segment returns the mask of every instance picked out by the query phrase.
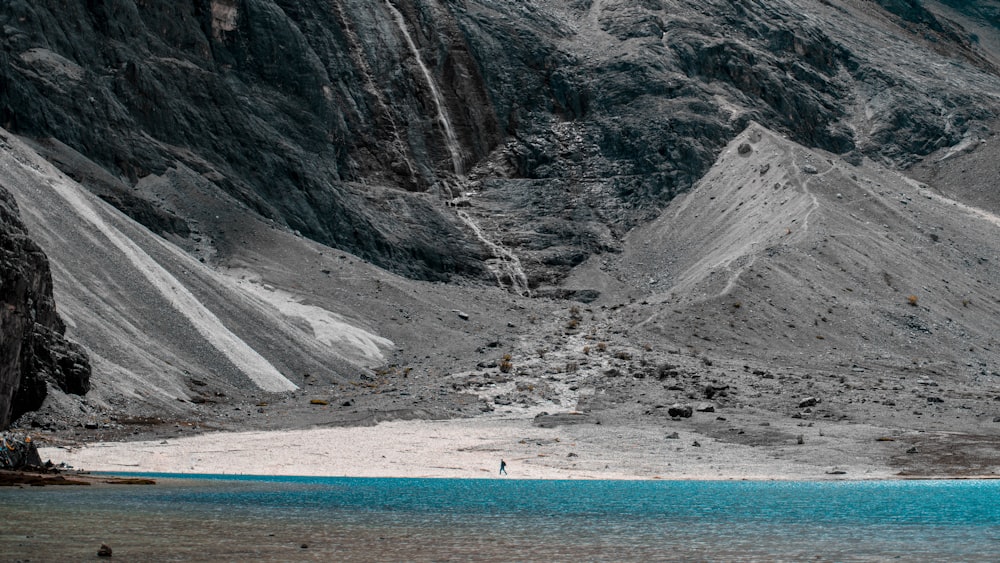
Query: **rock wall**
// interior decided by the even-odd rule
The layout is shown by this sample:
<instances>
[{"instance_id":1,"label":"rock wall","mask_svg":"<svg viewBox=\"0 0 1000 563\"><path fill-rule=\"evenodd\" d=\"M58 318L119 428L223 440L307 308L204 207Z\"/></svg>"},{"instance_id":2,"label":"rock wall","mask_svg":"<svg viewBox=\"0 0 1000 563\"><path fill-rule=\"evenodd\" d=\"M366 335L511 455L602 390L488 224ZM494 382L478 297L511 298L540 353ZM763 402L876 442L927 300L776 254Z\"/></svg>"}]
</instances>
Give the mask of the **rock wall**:
<instances>
[{"instance_id":1,"label":"rock wall","mask_svg":"<svg viewBox=\"0 0 1000 563\"><path fill-rule=\"evenodd\" d=\"M568 269L596 253L616 251L621 233L652 218L675 195L688 189L712 165L719 151L753 119L800 142L857 160L863 155L901 168L942 147L954 145L1000 115L994 97L1000 75L971 33L916 0L772 0L756 2L661 0L593 0L568 2L473 0L153 0L47 1L11 0L0 5L0 126L78 153L104 167L115 182L81 182L154 231L185 238L195 227L141 188L171 168L188 167L250 209L312 239L348 251L398 273L420 279L489 278L484 263L492 253L440 203L466 191L480 194L469 214L488 235L521 255L533 286L557 284ZM958 7L977 21L990 18L992 1L977 1ZM447 130L457 139L460 167L456 164ZM53 149L54 162L73 160Z\"/></svg>"},{"instance_id":2,"label":"rock wall","mask_svg":"<svg viewBox=\"0 0 1000 563\"><path fill-rule=\"evenodd\" d=\"M347 250L390 269L418 278L444 279L455 273L476 277L482 272L479 253L449 242L464 236L433 210L426 216L386 217L368 199L367 185L396 187L404 194L427 191L453 172L440 128L428 107L427 85L383 2L352 2L340 0L200 0L188 2L119 0L54 2L13 1L0 6L0 21L8 32L0 38L0 122L13 132L36 138L51 137L102 166L123 182L115 190L101 185L102 197L157 232L187 236L188 227L131 190L140 179L179 165L191 168L257 212L321 242ZM500 135L477 66L454 23L434 3L395 1L443 92L466 159L477 161L499 141ZM402 207L424 207L418 201Z\"/></svg>"},{"instance_id":3,"label":"rock wall","mask_svg":"<svg viewBox=\"0 0 1000 563\"><path fill-rule=\"evenodd\" d=\"M29 238L19 217L17 206L11 194L0 185L0 430L26 412L39 408L47 395L49 384L65 392L83 396L89 389L90 369L88 357L82 348L64 338L64 324L57 313L52 294L52 281L47 259L37 245Z\"/></svg>"}]
</instances>

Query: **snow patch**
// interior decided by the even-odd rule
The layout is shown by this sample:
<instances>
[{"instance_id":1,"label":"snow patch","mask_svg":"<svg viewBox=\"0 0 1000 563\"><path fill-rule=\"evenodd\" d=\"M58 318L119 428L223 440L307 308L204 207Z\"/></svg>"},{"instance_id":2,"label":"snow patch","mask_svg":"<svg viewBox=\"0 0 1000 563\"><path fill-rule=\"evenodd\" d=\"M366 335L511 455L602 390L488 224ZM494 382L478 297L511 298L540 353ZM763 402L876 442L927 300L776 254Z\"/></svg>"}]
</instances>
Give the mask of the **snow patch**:
<instances>
[{"instance_id":1,"label":"snow patch","mask_svg":"<svg viewBox=\"0 0 1000 563\"><path fill-rule=\"evenodd\" d=\"M392 341L350 324L340 315L320 307L303 303L302 298L291 293L255 281L253 274L248 275L244 271L235 276L235 271L231 271L226 274L239 289L273 306L284 315L300 319L309 324L316 340L342 351L345 347L357 352L367 361L373 363L382 363L384 359L381 349L395 346Z\"/></svg>"}]
</instances>

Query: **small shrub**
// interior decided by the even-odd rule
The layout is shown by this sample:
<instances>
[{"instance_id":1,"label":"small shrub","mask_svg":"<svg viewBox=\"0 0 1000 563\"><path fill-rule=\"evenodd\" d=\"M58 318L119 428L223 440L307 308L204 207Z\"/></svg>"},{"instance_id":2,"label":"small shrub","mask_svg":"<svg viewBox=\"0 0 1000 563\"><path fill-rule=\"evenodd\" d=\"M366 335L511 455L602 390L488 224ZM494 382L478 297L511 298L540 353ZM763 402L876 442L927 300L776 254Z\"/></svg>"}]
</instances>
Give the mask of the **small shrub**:
<instances>
[{"instance_id":1,"label":"small shrub","mask_svg":"<svg viewBox=\"0 0 1000 563\"><path fill-rule=\"evenodd\" d=\"M607 349L607 343L602 341L597 344L597 350L602 353L606 351Z\"/></svg>"},{"instance_id":2,"label":"small shrub","mask_svg":"<svg viewBox=\"0 0 1000 563\"><path fill-rule=\"evenodd\" d=\"M513 369L512 358L511 354L507 353L509 354L504 354L499 364L499 368L502 373L509 373Z\"/></svg>"},{"instance_id":3,"label":"small shrub","mask_svg":"<svg viewBox=\"0 0 1000 563\"><path fill-rule=\"evenodd\" d=\"M569 362L566 364L565 371L567 373L573 373L577 372L579 367L577 363L575 362Z\"/></svg>"},{"instance_id":4,"label":"small shrub","mask_svg":"<svg viewBox=\"0 0 1000 563\"><path fill-rule=\"evenodd\" d=\"M918 302L918 297L915 295L908 295L907 300L908 304L912 306L916 306Z\"/></svg>"},{"instance_id":5,"label":"small shrub","mask_svg":"<svg viewBox=\"0 0 1000 563\"><path fill-rule=\"evenodd\" d=\"M584 346L582 350L583 354L585 355L589 355L591 350L590 346Z\"/></svg>"}]
</instances>

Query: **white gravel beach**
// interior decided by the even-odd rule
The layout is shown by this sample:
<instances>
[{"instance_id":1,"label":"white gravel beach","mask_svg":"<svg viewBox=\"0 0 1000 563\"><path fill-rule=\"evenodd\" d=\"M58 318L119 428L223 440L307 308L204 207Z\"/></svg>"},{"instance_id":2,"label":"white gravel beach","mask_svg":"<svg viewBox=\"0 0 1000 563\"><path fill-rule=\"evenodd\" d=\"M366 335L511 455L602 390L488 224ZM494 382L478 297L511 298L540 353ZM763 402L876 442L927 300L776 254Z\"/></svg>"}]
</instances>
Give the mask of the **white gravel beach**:
<instances>
[{"instance_id":1,"label":"white gravel beach","mask_svg":"<svg viewBox=\"0 0 1000 563\"><path fill-rule=\"evenodd\" d=\"M506 460L509 479L874 479L889 478L893 473L876 457L877 448L865 450L850 445L868 441L864 434L877 435L877 429L863 426L831 428L831 435L778 447L756 447L722 442L691 432L682 432L676 437L660 428L593 424L541 428L532 424L532 418L485 417L439 421L393 421L365 427L338 427L266 432L219 432L155 441L89 443L85 445L41 448L42 458L90 471L325 476L384 477L497 478L500 460Z\"/></svg>"}]
</instances>

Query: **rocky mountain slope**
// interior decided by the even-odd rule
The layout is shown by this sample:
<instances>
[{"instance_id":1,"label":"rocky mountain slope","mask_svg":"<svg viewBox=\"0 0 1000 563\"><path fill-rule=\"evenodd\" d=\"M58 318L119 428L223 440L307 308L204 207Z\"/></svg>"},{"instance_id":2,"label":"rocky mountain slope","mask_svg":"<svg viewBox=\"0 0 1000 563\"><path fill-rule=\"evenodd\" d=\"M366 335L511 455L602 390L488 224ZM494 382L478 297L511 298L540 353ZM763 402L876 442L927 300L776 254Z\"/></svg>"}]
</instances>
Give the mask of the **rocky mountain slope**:
<instances>
[{"instance_id":1,"label":"rocky mountain slope","mask_svg":"<svg viewBox=\"0 0 1000 563\"><path fill-rule=\"evenodd\" d=\"M997 53L988 39L996 34L992 2L952 3L935 12L913 1L631 2L604 0L585 2L414 1L359 3L333 1L218 0L186 3L116 1L105 4L7 2L1 15L5 28L0 97L0 125L39 140L47 157L117 207L153 230L193 243L193 224L155 197L156 186L171 169L188 169L220 192L320 243L346 250L393 271L420 279L489 278L482 261L495 253L438 203L465 192L477 193L469 216L484 223L492 238L519 250L532 286L557 283L569 268L594 253L618 249L617 236L655 214L673 195L689 188L711 165L718 151L753 118L802 143L857 158L860 153L903 166L937 149L987 134L983 124L996 117ZM975 23L974 33L944 14Z\"/></svg>"},{"instance_id":2,"label":"rocky mountain slope","mask_svg":"<svg viewBox=\"0 0 1000 563\"><path fill-rule=\"evenodd\" d=\"M508 408L531 414L578 409L634 424L652 423L673 402L709 401L752 417L824 416L914 427L928 419L965 431L993 418L997 370L997 163L1000 80L996 3L904 0L616 1L385 0L380 2L252 0L33 3L14 0L1 7L0 122L8 131L0 180L19 202L27 229L52 260L55 295L71 336L85 345L94 363L93 389L83 399L61 395L32 420L62 433L83 419L101 434L156 418L187 424L267 427L419 416L458 416ZM820 397L825 407L799 407L808 397Z\"/></svg>"}]
</instances>

